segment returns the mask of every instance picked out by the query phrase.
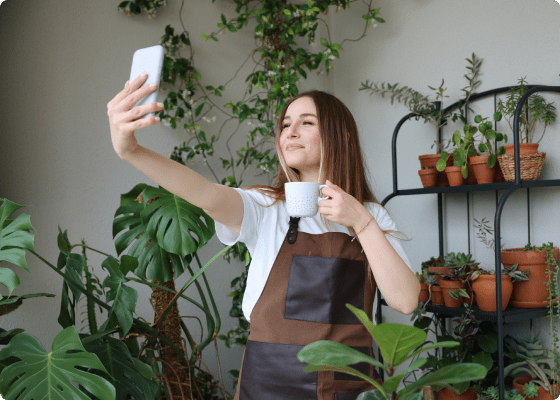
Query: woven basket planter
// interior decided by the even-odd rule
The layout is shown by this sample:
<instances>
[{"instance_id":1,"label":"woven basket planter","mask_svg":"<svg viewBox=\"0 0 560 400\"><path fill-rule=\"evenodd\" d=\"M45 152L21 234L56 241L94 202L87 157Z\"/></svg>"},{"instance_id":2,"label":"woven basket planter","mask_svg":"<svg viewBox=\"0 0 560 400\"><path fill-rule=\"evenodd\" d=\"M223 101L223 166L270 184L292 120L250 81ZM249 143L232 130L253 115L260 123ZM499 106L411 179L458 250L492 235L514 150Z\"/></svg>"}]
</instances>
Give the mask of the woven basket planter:
<instances>
[{"instance_id":1,"label":"woven basket planter","mask_svg":"<svg viewBox=\"0 0 560 400\"><path fill-rule=\"evenodd\" d=\"M526 181L539 179L542 169L546 153L542 152L543 153L529 154L520 154L520 166L521 180ZM515 180L515 170L514 155L508 155L506 154L497 156L501 170L502 170L505 180L511 182Z\"/></svg>"}]
</instances>

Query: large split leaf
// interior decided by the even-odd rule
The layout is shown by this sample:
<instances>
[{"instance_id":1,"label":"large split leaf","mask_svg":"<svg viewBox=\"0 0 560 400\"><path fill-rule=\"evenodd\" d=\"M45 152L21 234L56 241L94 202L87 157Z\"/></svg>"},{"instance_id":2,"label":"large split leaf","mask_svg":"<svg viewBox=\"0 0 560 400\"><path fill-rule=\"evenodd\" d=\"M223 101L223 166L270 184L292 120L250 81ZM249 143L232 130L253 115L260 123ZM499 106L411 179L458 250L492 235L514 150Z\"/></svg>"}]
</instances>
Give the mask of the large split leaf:
<instances>
[{"instance_id":1,"label":"large split leaf","mask_svg":"<svg viewBox=\"0 0 560 400\"><path fill-rule=\"evenodd\" d=\"M54 399L77 400L91 400L88 396L72 383L78 384L101 400L115 400L115 387L105 379L82 369L94 369L107 372L97 355L86 352L80 341L77 331L74 327L68 327L56 336L53 342L51 353L47 353L40 343L35 337L25 334L19 334L12 339L9 344L0 351L0 360L15 356L21 360L4 368L0 374L0 388L6 400L41 400Z\"/></svg>"},{"instance_id":2,"label":"large split leaf","mask_svg":"<svg viewBox=\"0 0 560 400\"><path fill-rule=\"evenodd\" d=\"M14 219L8 219L16 210L25 207L4 199L0 208L0 261L7 261L29 271L25 257L25 249L34 250L34 235L29 230L35 230L30 223L30 214L25 213L20 215ZM15 287L17 287L20 283L18 276L11 269L4 267L0 267L0 284L4 285L8 290L10 295Z\"/></svg>"},{"instance_id":3,"label":"large split leaf","mask_svg":"<svg viewBox=\"0 0 560 400\"><path fill-rule=\"evenodd\" d=\"M111 289L107 292L106 299L107 303L114 301L108 314L108 318L101 330L109 329L117 325L117 321L122 328L125 336L131 328L133 321L133 314L135 310L138 297L138 292L134 289L125 285L127 281L121 269L126 272L130 269L135 269L137 262L134 258L124 255L122 265L111 255L102 262L102 267L108 270L110 275L104 280L103 287L108 287ZM135 265L131 268L130 264Z\"/></svg>"},{"instance_id":4,"label":"large split leaf","mask_svg":"<svg viewBox=\"0 0 560 400\"><path fill-rule=\"evenodd\" d=\"M113 237L124 231L115 241L116 250L118 255L130 246L128 255L137 258L139 262L138 268L133 272L140 277L165 282L178 278L184 271L181 259L190 262L190 255L202 247L211 239L215 232L214 221L201 209L172 194L163 188L154 188L147 185L138 185L130 192L121 196L121 207L116 211L113 226ZM142 205L132 200L142 192ZM148 201L156 197L158 199L148 205Z\"/></svg>"},{"instance_id":5,"label":"large split leaf","mask_svg":"<svg viewBox=\"0 0 560 400\"><path fill-rule=\"evenodd\" d=\"M97 355L111 376L116 380L114 384L116 391L116 400L125 400L130 398L131 395L134 400L153 400L158 392L158 383L142 375L147 371L154 375L150 368L141 368L147 366L137 359L136 360L142 370L139 370L126 345L122 341L110 337L106 337L101 340L96 340L85 345L86 350Z\"/></svg>"}]
</instances>

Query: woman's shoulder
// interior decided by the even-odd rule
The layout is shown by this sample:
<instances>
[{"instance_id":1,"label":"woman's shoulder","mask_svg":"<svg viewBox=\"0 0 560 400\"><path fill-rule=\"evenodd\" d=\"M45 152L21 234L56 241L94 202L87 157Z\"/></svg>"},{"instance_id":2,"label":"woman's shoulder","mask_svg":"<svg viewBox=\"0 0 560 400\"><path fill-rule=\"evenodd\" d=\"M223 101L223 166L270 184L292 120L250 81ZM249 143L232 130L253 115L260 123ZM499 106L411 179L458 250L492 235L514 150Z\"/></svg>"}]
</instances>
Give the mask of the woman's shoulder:
<instances>
[{"instance_id":1,"label":"woman's shoulder","mask_svg":"<svg viewBox=\"0 0 560 400\"><path fill-rule=\"evenodd\" d=\"M265 188L260 189L261 191L257 190L256 188L252 188L248 189L239 188L238 190L242 193L244 193L251 197L251 199L262 205L267 205L265 206L271 205L274 201L274 197L271 197L273 192L269 189ZM270 192L271 194L270 196L261 192Z\"/></svg>"}]
</instances>

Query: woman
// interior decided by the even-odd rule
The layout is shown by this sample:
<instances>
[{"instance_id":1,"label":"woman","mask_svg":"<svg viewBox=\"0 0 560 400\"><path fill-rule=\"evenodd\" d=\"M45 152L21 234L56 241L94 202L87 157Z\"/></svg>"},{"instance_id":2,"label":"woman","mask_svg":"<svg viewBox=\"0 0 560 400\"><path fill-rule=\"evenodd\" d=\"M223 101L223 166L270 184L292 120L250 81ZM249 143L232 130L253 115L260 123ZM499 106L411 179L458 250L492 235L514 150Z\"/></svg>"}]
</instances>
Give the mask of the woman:
<instances>
[{"instance_id":1,"label":"woman","mask_svg":"<svg viewBox=\"0 0 560 400\"><path fill-rule=\"evenodd\" d=\"M400 242L389 235L397 229L388 214L376 201L366 181L356 126L350 111L334 96L316 91L300 94L288 103L279 120L276 143L281 168L273 187L253 186L242 190L211 183L189 168L138 145L133 131L157 123L157 118L138 119L147 113L161 110L163 105L152 103L129 110L140 99L155 89L141 86L147 76L139 76L108 104L112 141L118 155L136 167L161 186L202 209L215 220L218 237L225 245L241 241L246 244L252 257L242 311L250 322L250 335L244 355L235 399L320 399L355 399L361 391L373 389L367 383L344 374L323 371L306 374L296 355L304 345L319 340L335 340L372 356L371 335L344 305L350 303L360 307L371 318L375 288L379 288L389 306L404 314L411 314L417 306L420 287ZM321 194L330 198L320 201L317 216L301 219L288 216L285 205L284 185L287 181L326 182ZM356 368L381 381L372 366L357 364Z\"/></svg>"}]
</instances>

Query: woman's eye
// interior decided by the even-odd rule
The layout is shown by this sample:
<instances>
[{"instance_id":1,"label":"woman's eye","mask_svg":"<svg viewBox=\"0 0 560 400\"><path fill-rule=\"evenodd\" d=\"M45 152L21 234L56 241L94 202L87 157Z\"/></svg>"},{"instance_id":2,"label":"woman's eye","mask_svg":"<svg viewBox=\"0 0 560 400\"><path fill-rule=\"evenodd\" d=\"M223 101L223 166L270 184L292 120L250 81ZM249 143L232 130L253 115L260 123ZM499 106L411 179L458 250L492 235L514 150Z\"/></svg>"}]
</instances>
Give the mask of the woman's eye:
<instances>
[{"instance_id":1,"label":"woman's eye","mask_svg":"<svg viewBox=\"0 0 560 400\"><path fill-rule=\"evenodd\" d=\"M283 126L282 124L282 129L285 129L291 125L288 124L284 124Z\"/></svg>"}]
</instances>

